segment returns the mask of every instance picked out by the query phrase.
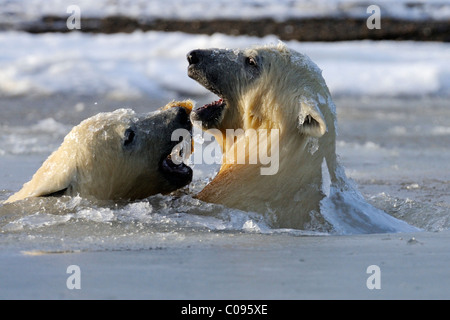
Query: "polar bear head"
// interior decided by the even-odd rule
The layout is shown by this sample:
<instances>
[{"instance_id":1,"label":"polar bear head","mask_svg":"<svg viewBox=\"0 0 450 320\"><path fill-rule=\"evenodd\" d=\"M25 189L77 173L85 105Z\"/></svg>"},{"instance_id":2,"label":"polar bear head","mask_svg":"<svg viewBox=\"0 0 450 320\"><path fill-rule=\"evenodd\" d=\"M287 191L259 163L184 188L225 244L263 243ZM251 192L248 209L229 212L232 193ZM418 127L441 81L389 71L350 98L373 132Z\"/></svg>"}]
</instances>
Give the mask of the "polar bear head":
<instances>
[{"instance_id":1,"label":"polar bear head","mask_svg":"<svg viewBox=\"0 0 450 320\"><path fill-rule=\"evenodd\" d=\"M283 43L273 46L265 46L231 50L227 49L217 49L195 50L188 53L188 75L221 98L220 100L196 109L191 116L192 120L201 121L204 129L215 128L222 130L232 128L278 128L284 130L294 127L299 133L315 137L321 137L327 130L328 125L334 126L334 112L330 108L326 100L329 96L329 92L321 75L321 71L307 56L287 48ZM325 118L330 113L330 119Z\"/></svg>"},{"instance_id":2,"label":"polar bear head","mask_svg":"<svg viewBox=\"0 0 450 320\"><path fill-rule=\"evenodd\" d=\"M149 114L139 115L130 109L120 109L113 112L100 113L83 121L69 132L61 145L43 164L30 181L20 191L9 198L6 202L10 202L30 197L64 195L92 196L99 199L135 199L144 198L157 193L168 193L188 184L192 178L192 170L183 163L175 164L171 159L171 154L174 148L180 141L171 137L175 129L184 129L186 133L191 131L189 116L192 106L190 101L174 102L159 110Z\"/></svg>"},{"instance_id":3,"label":"polar bear head","mask_svg":"<svg viewBox=\"0 0 450 320\"><path fill-rule=\"evenodd\" d=\"M336 167L335 162L336 112L330 93L318 67L305 55L290 49L281 42L277 45L271 45L252 47L245 49L200 49L189 52L187 56L189 64L188 75L209 90L219 96L219 100L193 110L191 120L197 124L200 123L204 130L215 129L212 133L221 146L225 155L237 147L234 142L226 140L227 130L232 129L246 131L263 129L267 130L278 129L279 135L280 157L296 161L303 160L297 157L308 157L301 164L292 162L284 161L290 170L311 171L315 179L320 178L320 172L316 175L315 171L319 170L324 156L333 177ZM308 154L304 149L315 150ZM307 168L310 164L315 168Z\"/></svg>"},{"instance_id":4,"label":"polar bear head","mask_svg":"<svg viewBox=\"0 0 450 320\"><path fill-rule=\"evenodd\" d=\"M219 100L193 110L191 114L191 121L196 124L200 123L203 130L210 130L220 145L224 156L219 174L197 195L200 199L210 202L216 202L240 209L274 214L278 226L301 227L310 221L311 212L320 212L320 202L325 195L323 185L325 180L336 182L335 126L336 116L331 96L319 69L307 56L290 49L281 44L253 47L242 49L198 49L188 53L188 75L209 90L219 96ZM246 146L245 157L250 158L252 153L259 152L263 149L270 149L273 156L276 151L280 165L270 175L264 176L259 172L264 163L248 161L240 166L238 161L226 161L239 153L238 146L241 142ZM253 140L246 132L262 132L261 130L279 134L276 141L257 140L257 148L248 144ZM227 139L227 132L231 129L245 131L245 138ZM327 173L326 179L321 178L325 166Z\"/></svg>"}]
</instances>

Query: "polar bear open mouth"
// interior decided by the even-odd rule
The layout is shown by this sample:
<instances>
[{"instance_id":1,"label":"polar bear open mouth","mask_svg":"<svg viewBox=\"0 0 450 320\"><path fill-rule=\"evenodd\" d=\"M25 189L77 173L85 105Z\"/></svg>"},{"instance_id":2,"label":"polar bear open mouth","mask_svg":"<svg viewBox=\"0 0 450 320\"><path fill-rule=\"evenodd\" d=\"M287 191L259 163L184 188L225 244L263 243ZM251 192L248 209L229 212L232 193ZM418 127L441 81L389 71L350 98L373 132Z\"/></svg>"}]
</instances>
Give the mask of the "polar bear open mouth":
<instances>
[{"instance_id":1,"label":"polar bear open mouth","mask_svg":"<svg viewBox=\"0 0 450 320\"><path fill-rule=\"evenodd\" d=\"M226 104L222 98L219 99L219 100L211 102L210 104L205 104L205 105L201 107L196 109L195 112L200 116L202 120L209 122L215 120L215 119L222 111Z\"/></svg>"},{"instance_id":2,"label":"polar bear open mouth","mask_svg":"<svg viewBox=\"0 0 450 320\"><path fill-rule=\"evenodd\" d=\"M160 167L161 171L166 179L173 185L181 187L187 184L192 180L193 174L193 170L183 162L176 164L172 159L172 155L170 154L162 160Z\"/></svg>"},{"instance_id":3,"label":"polar bear open mouth","mask_svg":"<svg viewBox=\"0 0 450 320\"><path fill-rule=\"evenodd\" d=\"M182 175L186 174L190 174L192 171L192 169L182 162L179 164L177 164L173 162L171 154L170 154L162 161L161 165L161 169L166 172L176 174L182 174Z\"/></svg>"},{"instance_id":4,"label":"polar bear open mouth","mask_svg":"<svg viewBox=\"0 0 450 320\"><path fill-rule=\"evenodd\" d=\"M202 127L206 128L211 128L217 125L221 121L224 110L226 106L224 99L220 98L219 100L215 101L193 110L191 120L195 121L199 121L202 123Z\"/></svg>"}]
</instances>

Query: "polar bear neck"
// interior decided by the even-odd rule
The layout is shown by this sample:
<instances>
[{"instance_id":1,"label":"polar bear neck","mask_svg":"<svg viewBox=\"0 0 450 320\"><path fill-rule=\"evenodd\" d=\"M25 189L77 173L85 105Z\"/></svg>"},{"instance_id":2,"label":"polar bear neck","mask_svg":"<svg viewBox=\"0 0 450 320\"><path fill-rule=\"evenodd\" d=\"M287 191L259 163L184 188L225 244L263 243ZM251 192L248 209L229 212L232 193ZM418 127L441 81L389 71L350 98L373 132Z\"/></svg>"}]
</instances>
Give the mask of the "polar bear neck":
<instances>
[{"instance_id":1,"label":"polar bear neck","mask_svg":"<svg viewBox=\"0 0 450 320\"><path fill-rule=\"evenodd\" d=\"M276 218L276 225L302 226L309 222L311 212L320 212L320 202L325 195L323 189L324 179L329 179L331 184L336 180L335 173L336 163L334 118L328 114L327 119L330 124L328 132L320 138L314 138L286 129L280 132L279 141L279 166L275 175L261 175L261 168L268 166L260 163L254 164L249 164L249 156L258 152L253 145L249 145L249 139L237 139L235 143L230 144L224 153L224 157L237 156L236 150L240 142L244 141L246 145L246 156L244 164L240 164L236 161L224 160L219 173L212 182L203 189L198 196L201 200L223 204L230 207L267 214ZM327 165L328 178L322 176L323 164ZM271 149L270 138L267 145L258 144L258 148L266 148ZM294 206L286 206L287 202L295 202ZM241 183L244 176L245 183ZM290 138L294 135L295 139Z\"/></svg>"}]
</instances>

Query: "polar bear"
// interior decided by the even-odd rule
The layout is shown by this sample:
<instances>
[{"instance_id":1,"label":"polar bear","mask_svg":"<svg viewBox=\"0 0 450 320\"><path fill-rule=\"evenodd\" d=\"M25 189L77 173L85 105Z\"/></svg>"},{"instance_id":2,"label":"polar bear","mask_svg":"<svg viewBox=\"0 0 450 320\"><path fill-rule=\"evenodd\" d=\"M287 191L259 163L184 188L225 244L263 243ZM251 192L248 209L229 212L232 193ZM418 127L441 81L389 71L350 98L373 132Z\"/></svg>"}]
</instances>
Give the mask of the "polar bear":
<instances>
[{"instance_id":1,"label":"polar bear","mask_svg":"<svg viewBox=\"0 0 450 320\"><path fill-rule=\"evenodd\" d=\"M174 101L157 111L149 114L137 115L132 109L119 109L113 112L100 113L83 121L68 133L60 147L48 157L29 182L24 185L22 189L7 199L6 203L33 197L68 195L93 196L98 199L127 199L131 200L145 198L156 193L168 193L189 184L192 178L192 169L182 162L175 164L171 158L172 150L181 141L172 139L172 134L177 128L190 132L192 128L189 118L193 103L189 100L179 102Z\"/></svg>"},{"instance_id":2,"label":"polar bear","mask_svg":"<svg viewBox=\"0 0 450 320\"><path fill-rule=\"evenodd\" d=\"M258 46L245 49L197 49L188 53L188 75L209 90L219 96L220 100L192 110L191 121L213 134L222 149L223 157L220 170L213 179L197 196L201 200L247 211L258 212L266 216L273 227L324 230L345 233L389 232L418 230L368 204L346 176L336 157L336 111L330 93L318 67L306 56L288 48L285 44L281 42L275 45ZM263 174L263 161L250 161L249 158L262 149L270 149L272 157L277 156L278 164L272 174ZM253 139L247 132L263 132L267 139ZM239 149L243 148L246 162L236 160ZM229 130L240 131L241 135L232 135L232 139L226 139Z\"/></svg>"}]
</instances>

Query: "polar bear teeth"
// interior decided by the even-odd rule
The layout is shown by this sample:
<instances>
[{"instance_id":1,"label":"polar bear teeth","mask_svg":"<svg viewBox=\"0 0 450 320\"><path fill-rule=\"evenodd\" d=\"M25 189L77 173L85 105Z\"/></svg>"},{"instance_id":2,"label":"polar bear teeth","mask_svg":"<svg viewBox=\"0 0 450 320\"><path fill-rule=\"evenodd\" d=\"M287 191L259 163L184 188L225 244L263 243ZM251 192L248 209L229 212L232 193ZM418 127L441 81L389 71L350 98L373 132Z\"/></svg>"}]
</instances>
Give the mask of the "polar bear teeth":
<instances>
[{"instance_id":1,"label":"polar bear teeth","mask_svg":"<svg viewBox=\"0 0 450 320\"><path fill-rule=\"evenodd\" d=\"M223 104L224 104L224 103L223 99L219 99L219 100L213 102L209 104L204 105L202 108L206 108L214 106L219 106Z\"/></svg>"}]
</instances>

